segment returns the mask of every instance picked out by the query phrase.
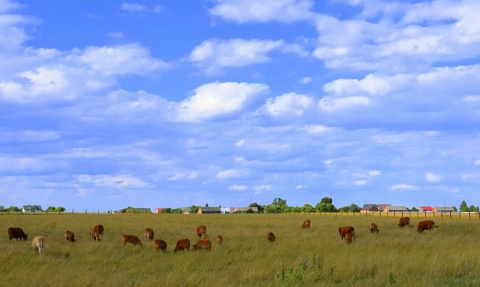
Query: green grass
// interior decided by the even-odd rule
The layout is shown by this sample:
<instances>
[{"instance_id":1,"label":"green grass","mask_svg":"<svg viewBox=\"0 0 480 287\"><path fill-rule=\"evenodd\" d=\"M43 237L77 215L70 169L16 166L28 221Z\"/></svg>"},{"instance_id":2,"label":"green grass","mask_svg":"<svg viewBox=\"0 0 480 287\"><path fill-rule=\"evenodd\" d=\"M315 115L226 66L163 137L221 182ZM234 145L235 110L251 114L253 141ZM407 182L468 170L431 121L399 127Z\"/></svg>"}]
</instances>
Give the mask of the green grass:
<instances>
[{"instance_id":1,"label":"green grass","mask_svg":"<svg viewBox=\"0 0 480 287\"><path fill-rule=\"evenodd\" d=\"M401 229L397 227L398 218L389 217L317 215L295 214L265 215L198 215L150 214L42 214L32 215L10 214L0 216L0 230L4 230L4 236L0 236L0 278L10 286L228 286L457 286L480 286L480 262L477 251L480 232L480 219L434 218L436 224L440 226L435 232L418 234L415 227ZM207 225L207 233L212 241L212 251L172 252L178 239L189 238L194 245L198 238L195 231L196 225ZM144 227L153 227L156 239L166 240L168 252L164 254L155 250L153 242L147 242L142 236ZM338 227L351 224L356 230L356 241L349 246L339 238ZM8 241L7 228L21 226L29 236L29 241ZM34 255L31 246L31 239L37 235L45 236L47 246L43 256ZM105 235L101 241L95 242L89 238L89 232L97 223L105 226ZM122 234L136 234L146 246L123 245ZM78 241L73 244L64 240L63 232L68 229L73 231ZM381 230L379 234L370 234L367 229L369 221L375 221ZM220 233L224 238L224 246L214 245L214 237ZM276 242L271 245L266 238L269 231L275 232ZM299 228L307 217L313 222L310 229ZM411 218L414 227L423 218Z\"/></svg>"}]
</instances>

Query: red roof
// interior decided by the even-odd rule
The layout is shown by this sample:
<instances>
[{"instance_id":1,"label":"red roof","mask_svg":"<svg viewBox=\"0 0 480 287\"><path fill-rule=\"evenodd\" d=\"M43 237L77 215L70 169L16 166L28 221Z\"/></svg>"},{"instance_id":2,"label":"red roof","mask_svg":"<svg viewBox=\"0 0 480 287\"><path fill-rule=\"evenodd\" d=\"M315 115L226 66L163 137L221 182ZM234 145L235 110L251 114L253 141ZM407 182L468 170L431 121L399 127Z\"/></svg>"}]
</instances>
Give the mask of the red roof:
<instances>
[{"instance_id":1,"label":"red roof","mask_svg":"<svg viewBox=\"0 0 480 287\"><path fill-rule=\"evenodd\" d=\"M433 211L433 207L429 206L420 206L421 209L425 211Z\"/></svg>"}]
</instances>

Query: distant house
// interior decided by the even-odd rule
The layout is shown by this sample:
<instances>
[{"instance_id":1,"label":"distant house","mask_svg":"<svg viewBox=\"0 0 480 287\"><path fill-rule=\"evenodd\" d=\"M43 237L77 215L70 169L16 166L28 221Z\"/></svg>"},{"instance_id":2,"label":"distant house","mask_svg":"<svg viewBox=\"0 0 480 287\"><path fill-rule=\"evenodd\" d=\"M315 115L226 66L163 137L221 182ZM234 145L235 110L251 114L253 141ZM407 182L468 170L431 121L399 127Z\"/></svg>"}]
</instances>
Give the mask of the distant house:
<instances>
[{"instance_id":1,"label":"distant house","mask_svg":"<svg viewBox=\"0 0 480 287\"><path fill-rule=\"evenodd\" d=\"M152 213L152 212L150 208L140 208L128 207L126 208L118 210L122 213Z\"/></svg>"},{"instance_id":2,"label":"distant house","mask_svg":"<svg viewBox=\"0 0 480 287\"><path fill-rule=\"evenodd\" d=\"M4 205L0 205L0 212L5 212L8 210L6 209L5 209Z\"/></svg>"},{"instance_id":3,"label":"distant house","mask_svg":"<svg viewBox=\"0 0 480 287\"><path fill-rule=\"evenodd\" d=\"M155 211L156 214L160 213L165 209L163 208L156 208Z\"/></svg>"},{"instance_id":4,"label":"distant house","mask_svg":"<svg viewBox=\"0 0 480 287\"><path fill-rule=\"evenodd\" d=\"M200 207L198 210L197 214L216 214L216 213L220 214L221 212L221 211L220 207Z\"/></svg>"},{"instance_id":5,"label":"distant house","mask_svg":"<svg viewBox=\"0 0 480 287\"><path fill-rule=\"evenodd\" d=\"M429 206L420 206L419 211L420 212L431 212L433 211L433 207Z\"/></svg>"},{"instance_id":6,"label":"distant house","mask_svg":"<svg viewBox=\"0 0 480 287\"><path fill-rule=\"evenodd\" d=\"M452 207L450 207L446 206L448 207L442 206L444 207L434 207L433 210L435 212L456 212L456 210Z\"/></svg>"},{"instance_id":7,"label":"distant house","mask_svg":"<svg viewBox=\"0 0 480 287\"><path fill-rule=\"evenodd\" d=\"M378 204L378 210L381 211L385 211L385 209L387 206L391 206L391 204Z\"/></svg>"},{"instance_id":8,"label":"distant house","mask_svg":"<svg viewBox=\"0 0 480 287\"><path fill-rule=\"evenodd\" d=\"M183 213L184 214L192 214L193 212L191 208L189 207L184 207L183 209L182 207Z\"/></svg>"},{"instance_id":9,"label":"distant house","mask_svg":"<svg viewBox=\"0 0 480 287\"><path fill-rule=\"evenodd\" d=\"M43 212L43 211L40 205L24 205L22 209L22 212Z\"/></svg>"},{"instance_id":10,"label":"distant house","mask_svg":"<svg viewBox=\"0 0 480 287\"><path fill-rule=\"evenodd\" d=\"M254 212L254 213L258 213L258 207L230 207L230 212L233 213L245 213L249 211L250 210Z\"/></svg>"},{"instance_id":11,"label":"distant house","mask_svg":"<svg viewBox=\"0 0 480 287\"><path fill-rule=\"evenodd\" d=\"M378 205L374 204L364 204L360 211L363 212L374 212L379 211Z\"/></svg>"},{"instance_id":12,"label":"distant house","mask_svg":"<svg viewBox=\"0 0 480 287\"><path fill-rule=\"evenodd\" d=\"M389 205L385 207L384 212L406 212L409 210L404 206L393 206Z\"/></svg>"}]
</instances>

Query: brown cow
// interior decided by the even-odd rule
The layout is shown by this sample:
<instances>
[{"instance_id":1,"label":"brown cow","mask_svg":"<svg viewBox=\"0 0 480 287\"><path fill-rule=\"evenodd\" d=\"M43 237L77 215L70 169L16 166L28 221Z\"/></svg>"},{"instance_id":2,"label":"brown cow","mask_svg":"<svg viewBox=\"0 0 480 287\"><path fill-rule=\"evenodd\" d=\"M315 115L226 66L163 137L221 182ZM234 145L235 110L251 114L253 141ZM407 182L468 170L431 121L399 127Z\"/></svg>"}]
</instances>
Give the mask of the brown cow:
<instances>
[{"instance_id":1,"label":"brown cow","mask_svg":"<svg viewBox=\"0 0 480 287\"><path fill-rule=\"evenodd\" d=\"M381 230L379 230L377 224L373 222L372 222L368 224L368 230L372 233L377 233Z\"/></svg>"},{"instance_id":2,"label":"brown cow","mask_svg":"<svg viewBox=\"0 0 480 287\"><path fill-rule=\"evenodd\" d=\"M163 240L158 239L156 240L155 241L155 246L157 250L157 251L162 250L164 252L166 252L167 247L167 243Z\"/></svg>"},{"instance_id":3,"label":"brown cow","mask_svg":"<svg viewBox=\"0 0 480 287\"><path fill-rule=\"evenodd\" d=\"M223 237L221 235L217 235L216 238L216 242L218 245L222 245L223 243Z\"/></svg>"},{"instance_id":4,"label":"brown cow","mask_svg":"<svg viewBox=\"0 0 480 287\"><path fill-rule=\"evenodd\" d=\"M349 239L348 238L347 240L347 244L350 239L350 243L353 240L355 240L355 234L354 227L350 226L342 226L344 227L340 227L338 230L342 240L346 237L347 234L349 234Z\"/></svg>"},{"instance_id":5,"label":"brown cow","mask_svg":"<svg viewBox=\"0 0 480 287\"><path fill-rule=\"evenodd\" d=\"M42 253L45 248L45 238L42 236L37 236L33 239L32 244L32 248L35 254L43 255L42 254Z\"/></svg>"},{"instance_id":6,"label":"brown cow","mask_svg":"<svg viewBox=\"0 0 480 287\"><path fill-rule=\"evenodd\" d=\"M353 237L351 233L346 233L345 235L345 239L347 244L351 244L352 243L352 239Z\"/></svg>"},{"instance_id":7,"label":"brown cow","mask_svg":"<svg viewBox=\"0 0 480 287\"><path fill-rule=\"evenodd\" d=\"M302 225L302 228L310 228L311 223L312 222L308 219L304 221Z\"/></svg>"},{"instance_id":8,"label":"brown cow","mask_svg":"<svg viewBox=\"0 0 480 287\"><path fill-rule=\"evenodd\" d=\"M399 219L399 223L398 226L401 227L410 226L410 218L408 217L402 217Z\"/></svg>"},{"instance_id":9,"label":"brown cow","mask_svg":"<svg viewBox=\"0 0 480 287\"><path fill-rule=\"evenodd\" d=\"M424 230L433 231L434 229L439 227L440 226L436 226L433 220L425 220L427 221L423 221L419 222L418 227L418 233L422 233Z\"/></svg>"},{"instance_id":10,"label":"brown cow","mask_svg":"<svg viewBox=\"0 0 480 287\"><path fill-rule=\"evenodd\" d=\"M268 234L268 238L269 242L273 243L275 240L276 239L274 234L272 233L274 232L269 232Z\"/></svg>"},{"instance_id":11,"label":"brown cow","mask_svg":"<svg viewBox=\"0 0 480 287\"><path fill-rule=\"evenodd\" d=\"M174 250L174 252L181 251L186 250L184 249L189 250L190 248L190 240L188 239L182 239L177 241L176 246Z\"/></svg>"},{"instance_id":12,"label":"brown cow","mask_svg":"<svg viewBox=\"0 0 480 287\"><path fill-rule=\"evenodd\" d=\"M97 241L99 241L101 236L104 234L104 229L103 225L96 225L90 233L90 237Z\"/></svg>"},{"instance_id":13,"label":"brown cow","mask_svg":"<svg viewBox=\"0 0 480 287\"><path fill-rule=\"evenodd\" d=\"M134 246L139 245L143 246L143 245L137 236L133 235L123 235L123 238L124 246L128 243L132 243Z\"/></svg>"},{"instance_id":14,"label":"brown cow","mask_svg":"<svg viewBox=\"0 0 480 287\"><path fill-rule=\"evenodd\" d=\"M193 248L194 250L201 249L206 249L207 251L211 251L211 241L207 239L200 239L194 246L193 244Z\"/></svg>"},{"instance_id":15,"label":"brown cow","mask_svg":"<svg viewBox=\"0 0 480 287\"><path fill-rule=\"evenodd\" d=\"M66 240L72 242L73 244L76 240L73 232L72 232L68 230L64 232L64 236Z\"/></svg>"},{"instance_id":16,"label":"brown cow","mask_svg":"<svg viewBox=\"0 0 480 287\"><path fill-rule=\"evenodd\" d=\"M19 227L12 227L8 228L8 233L10 241L13 238L22 240L22 239L27 240L28 236L28 235L24 233L23 229Z\"/></svg>"},{"instance_id":17,"label":"brown cow","mask_svg":"<svg viewBox=\"0 0 480 287\"><path fill-rule=\"evenodd\" d=\"M152 228L145 228L144 233L145 238L150 241L153 240L154 236L154 232Z\"/></svg>"},{"instance_id":18,"label":"brown cow","mask_svg":"<svg viewBox=\"0 0 480 287\"><path fill-rule=\"evenodd\" d=\"M196 232L200 239L201 238L206 234L207 227L203 225L201 225L196 228Z\"/></svg>"}]
</instances>

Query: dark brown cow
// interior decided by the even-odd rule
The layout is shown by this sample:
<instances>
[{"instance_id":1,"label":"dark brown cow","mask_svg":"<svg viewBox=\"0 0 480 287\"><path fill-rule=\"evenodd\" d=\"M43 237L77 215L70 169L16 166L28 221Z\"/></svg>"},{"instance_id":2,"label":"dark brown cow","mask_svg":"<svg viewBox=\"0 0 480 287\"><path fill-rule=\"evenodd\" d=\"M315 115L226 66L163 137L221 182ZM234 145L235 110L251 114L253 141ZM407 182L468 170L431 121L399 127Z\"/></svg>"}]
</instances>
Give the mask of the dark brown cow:
<instances>
[{"instance_id":1,"label":"dark brown cow","mask_svg":"<svg viewBox=\"0 0 480 287\"><path fill-rule=\"evenodd\" d=\"M156 247L157 251L162 250L164 252L166 252L167 247L167 243L163 240L158 239L156 240L155 241L155 249Z\"/></svg>"},{"instance_id":2,"label":"dark brown cow","mask_svg":"<svg viewBox=\"0 0 480 287\"><path fill-rule=\"evenodd\" d=\"M99 241L101 236L104 234L104 229L103 225L96 225L90 233L90 237L97 241Z\"/></svg>"},{"instance_id":3,"label":"dark brown cow","mask_svg":"<svg viewBox=\"0 0 480 287\"><path fill-rule=\"evenodd\" d=\"M45 238L42 236L36 236L32 241L32 248L35 254L43 255L42 254L42 253L45 248Z\"/></svg>"},{"instance_id":4,"label":"dark brown cow","mask_svg":"<svg viewBox=\"0 0 480 287\"><path fill-rule=\"evenodd\" d=\"M154 232L152 228L145 228L144 233L145 238L150 241L153 240L154 236Z\"/></svg>"},{"instance_id":5,"label":"dark brown cow","mask_svg":"<svg viewBox=\"0 0 480 287\"><path fill-rule=\"evenodd\" d=\"M207 251L211 251L211 241L207 239L200 239L194 246L193 244L193 248L194 250L201 249L206 249Z\"/></svg>"},{"instance_id":6,"label":"dark brown cow","mask_svg":"<svg viewBox=\"0 0 480 287\"><path fill-rule=\"evenodd\" d=\"M182 240L178 240L175 247L174 252L181 251L186 250L184 249L189 250L190 248L190 240L188 239L180 239Z\"/></svg>"},{"instance_id":7,"label":"dark brown cow","mask_svg":"<svg viewBox=\"0 0 480 287\"><path fill-rule=\"evenodd\" d=\"M223 243L223 237L221 235L217 235L216 238L216 242L218 245L222 245Z\"/></svg>"},{"instance_id":8,"label":"dark brown cow","mask_svg":"<svg viewBox=\"0 0 480 287\"><path fill-rule=\"evenodd\" d=\"M132 243L134 246L139 245L143 246L143 245L137 236L133 235L123 235L123 238L124 246L128 243Z\"/></svg>"},{"instance_id":9,"label":"dark brown cow","mask_svg":"<svg viewBox=\"0 0 480 287\"><path fill-rule=\"evenodd\" d=\"M201 238L206 234L207 227L203 225L201 225L196 228L196 232L200 239Z\"/></svg>"},{"instance_id":10,"label":"dark brown cow","mask_svg":"<svg viewBox=\"0 0 480 287\"><path fill-rule=\"evenodd\" d=\"M379 230L377 224L373 222L372 222L368 224L368 230L372 233L377 233L381 230Z\"/></svg>"},{"instance_id":11,"label":"dark brown cow","mask_svg":"<svg viewBox=\"0 0 480 287\"><path fill-rule=\"evenodd\" d=\"M64 236L66 240L72 242L73 244L76 240L73 232L72 232L68 230L64 232Z\"/></svg>"},{"instance_id":12,"label":"dark brown cow","mask_svg":"<svg viewBox=\"0 0 480 287\"><path fill-rule=\"evenodd\" d=\"M342 226L344 227L340 227L338 230L342 240L346 237L347 234L349 234L349 238L347 241L347 244L349 239L350 241L355 240L355 234L354 227L350 226Z\"/></svg>"},{"instance_id":13,"label":"dark brown cow","mask_svg":"<svg viewBox=\"0 0 480 287\"><path fill-rule=\"evenodd\" d=\"M28 236L28 235L24 233L23 229L19 227L12 227L8 228L8 233L10 241L13 238L22 240L22 239L27 240Z\"/></svg>"},{"instance_id":14,"label":"dark brown cow","mask_svg":"<svg viewBox=\"0 0 480 287\"><path fill-rule=\"evenodd\" d=\"M401 227L410 226L410 218L408 217L402 217L399 219L399 223L398 226Z\"/></svg>"},{"instance_id":15,"label":"dark brown cow","mask_svg":"<svg viewBox=\"0 0 480 287\"><path fill-rule=\"evenodd\" d=\"M273 243L275 240L276 239L274 234L273 232L269 232L268 234L268 238L269 242Z\"/></svg>"},{"instance_id":16,"label":"dark brown cow","mask_svg":"<svg viewBox=\"0 0 480 287\"><path fill-rule=\"evenodd\" d=\"M436 226L433 220L425 220L427 221L423 221L419 222L418 227L418 233L422 233L424 230L433 231L434 229L439 227L440 226Z\"/></svg>"},{"instance_id":17,"label":"dark brown cow","mask_svg":"<svg viewBox=\"0 0 480 287\"><path fill-rule=\"evenodd\" d=\"M302 225L302 228L310 228L311 223L312 222L308 219L304 221Z\"/></svg>"}]
</instances>

